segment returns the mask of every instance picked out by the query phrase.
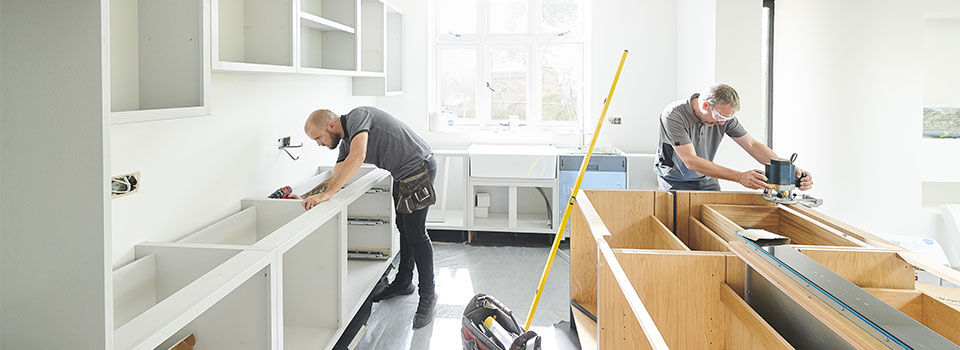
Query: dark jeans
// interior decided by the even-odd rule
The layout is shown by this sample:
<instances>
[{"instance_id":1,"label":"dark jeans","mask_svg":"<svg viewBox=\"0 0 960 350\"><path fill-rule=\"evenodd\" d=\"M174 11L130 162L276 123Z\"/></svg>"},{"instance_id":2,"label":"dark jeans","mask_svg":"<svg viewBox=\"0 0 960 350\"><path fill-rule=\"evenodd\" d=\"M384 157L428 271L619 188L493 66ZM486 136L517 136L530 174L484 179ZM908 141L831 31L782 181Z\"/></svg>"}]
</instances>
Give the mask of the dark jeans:
<instances>
[{"instance_id":1,"label":"dark jeans","mask_svg":"<svg viewBox=\"0 0 960 350\"><path fill-rule=\"evenodd\" d=\"M675 181L667 180L661 177L658 177L659 189L662 190L689 191L721 191L717 178L708 178L698 181Z\"/></svg>"},{"instance_id":2,"label":"dark jeans","mask_svg":"<svg viewBox=\"0 0 960 350\"><path fill-rule=\"evenodd\" d=\"M415 264L418 272L418 285L420 297L434 295L434 276L432 243L427 233L425 225L429 207L408 214L396 213L396 225L400 233L400 261L397 275L393 283L401 283L398 285L404 285L412 283L413 271ZM432 157L427 163L431 180L435 180L437 164Z\"/></svg>"}]
</instances>

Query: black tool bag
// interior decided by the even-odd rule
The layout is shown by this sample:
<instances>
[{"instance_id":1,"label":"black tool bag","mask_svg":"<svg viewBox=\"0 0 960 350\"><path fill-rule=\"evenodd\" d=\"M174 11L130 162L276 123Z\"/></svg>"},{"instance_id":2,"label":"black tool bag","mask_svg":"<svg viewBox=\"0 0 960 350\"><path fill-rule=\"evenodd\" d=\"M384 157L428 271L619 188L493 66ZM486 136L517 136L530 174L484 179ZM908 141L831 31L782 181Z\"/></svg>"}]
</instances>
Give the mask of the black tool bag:
<instances>
[{"instance_id":1,"label":"black tool bag","mask_svg":"<svg viewBox=\"0 0 960 350\"><path fill-rule=\"evenodd\" d=\"M433 181L430 176L429 169L424 165L421 170L414 174L396 182L396 208L399 213L408 214L428 207L436 202L435 190L433 186Z\"/></svg>"},{"instance_id":2,"label":"black tool bag","mask_svg":"<svg viewBox=\"0 0 960 350\"><path fill-rule=\"evenodd\" d=\"M468 350L541 350L541 337L532 331L526 331L514 317L511 310L492 297L484 294L477 294L466 307L463 314L461 332L463 349ZM496 323L489 327L483 322L490 317L494 317ZM503 331L498 332L490 328L499 328ZM508 348L505 344L509 344Z\"/></svg>"}]
</instances>

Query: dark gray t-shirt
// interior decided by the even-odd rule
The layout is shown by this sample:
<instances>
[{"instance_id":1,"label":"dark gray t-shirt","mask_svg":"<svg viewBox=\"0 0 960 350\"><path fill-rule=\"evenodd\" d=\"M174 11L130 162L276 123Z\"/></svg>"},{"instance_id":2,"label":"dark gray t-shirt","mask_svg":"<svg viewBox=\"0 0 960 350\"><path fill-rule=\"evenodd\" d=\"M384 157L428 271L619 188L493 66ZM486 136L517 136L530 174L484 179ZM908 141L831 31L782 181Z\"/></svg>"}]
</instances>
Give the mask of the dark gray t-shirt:
<instances>
[{"instance_id":1,"label":"dark gray t-shirt","mask_svg":"<svg viewBox=\"0 0 960 350\"><path fill-rule=\"evenodd\" d=\"M350 151L350 143L355 135L364 132L368 132L367 150L364 162L373 164L382 169L389 171L396 181L414 174L422 166L424 161L432 157L432 151L426 142L412 131L406 124L384 111L373 107L357 107L341 117L344 136L339 145L339 152L338 163L345 160Z\"/></svg>"},{"instance_id":2,"label":"dark gray t-shirt","mask_svg":"<svg viewBox=\"0 0 960 350\"><path fill-rule=\"evenodd\" d=\"M655 168L656 173L662 178L672 181L697 181L707 179L705 175L689 169L675 152L672 146L679 146L692 143L698 156L707 160L713 161L720 143L724 135L736 138L748 134L736 117L721 124L709 126L696 116L690 104L690 100L700 95L695 93L691 98L673 102L664 109L660 116L660 130L659 137L660 141Z\"/></svg>"}]
</instances>

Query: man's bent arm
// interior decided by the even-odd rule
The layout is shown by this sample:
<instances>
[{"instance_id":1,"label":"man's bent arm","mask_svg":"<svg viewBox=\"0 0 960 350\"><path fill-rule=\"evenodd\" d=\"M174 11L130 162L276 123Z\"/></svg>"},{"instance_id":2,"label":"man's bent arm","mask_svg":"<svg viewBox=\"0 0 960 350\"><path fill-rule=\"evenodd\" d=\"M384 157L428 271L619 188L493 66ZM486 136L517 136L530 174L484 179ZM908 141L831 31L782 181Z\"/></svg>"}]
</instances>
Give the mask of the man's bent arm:
<instances>
[{"instance_id":1,"label":"man's bent arm","mask_svg":"<svg viewBox=\"0 0 960 350\"><path fill-rule=\"evenodd\" d=\"M718 178L731 181L737 182L740 173L732 169L724 167L698 156L692 144L687 144L672 147L684 163L688 169L698 172L707 176Z\"/></svg>"}]
</instances>

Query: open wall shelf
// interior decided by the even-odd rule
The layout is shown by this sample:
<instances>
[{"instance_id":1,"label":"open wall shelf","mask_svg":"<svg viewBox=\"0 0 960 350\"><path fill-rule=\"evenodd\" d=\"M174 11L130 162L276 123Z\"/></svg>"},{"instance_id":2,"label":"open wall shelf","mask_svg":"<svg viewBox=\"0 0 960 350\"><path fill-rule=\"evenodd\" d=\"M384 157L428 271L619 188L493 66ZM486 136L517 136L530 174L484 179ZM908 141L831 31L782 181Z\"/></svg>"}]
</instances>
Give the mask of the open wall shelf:
<instances>
[{"instance_id":1,"label":"open wall shelf","mask_svg":"<svg viewBox=\"0 0 960 350\"><path fill-rule=\"evenodd\" d=\"M295 72L293 56L294 46L293 3L289 0L213 0L215 8L213 19L214 37L213 54L213 70L257 71L270 72Z\"/></svg>"},{"instance_id":2,"label":"open wall shelf","mask_svg":"<svg viewBox=\"0 0 960 350\"><path fill-rule=\"evenodd\" d=\"M362 33L360 47L361 71L383 73L383 77L354 77L354 95L389 96L403 94L403 52L404 38L403 31L404 25L402 12L388 3L377 1L361 1L361 29Z\"/></svg>"},{"instance_id":3,"label":"open wall shelf","mask_svg":"<svg viewBox=\"0 0 960 350\"><path fill-rule=\"evenodd\" d=\"M399 251L399 236L393 224L392 179L387 171L364 165L355 177L329 201L304 212L299 200L267 199L243 199L238 211L174 243L143 243L135 247L135 260L114 271L115 342L118 349L166 349L192 333L203 348L308 349L331 349ZM354 246L385 252L386 259L347 259L347 249ZM296 193L303 193L331 176L329 169L295 186ZM347 225L350 212L363 217L378 218L377 225Z\"/></svg>"},{"instance_id":4,"label":"open wall shelf","mask_svg":"<svg viewBox=\"0 0 960 350\"><path fill-rule=\"evenodd\" d=\"M210 73L209 40L210 1L206 0L201 1L179 0L153 2L125 1L115 0L109 2L109 75L111 124L118 124L165 119L209 115Z\"/></svg>"},{"instance_id":5,"label":"open wall shelf","mask_svg":"<svg viewBox=\"0 0 960 350\"><path fill-rule=\"evenodd\" d=\"M290 73L355 77L355 95L393 95L402 92L402 53L403 23L402 12L382 1L349 0L212 0L214 9L212 18L213 38L212 70L263 73Z\"/></svg>"}]
</instances>

